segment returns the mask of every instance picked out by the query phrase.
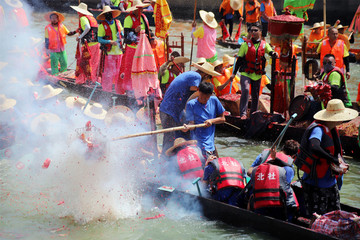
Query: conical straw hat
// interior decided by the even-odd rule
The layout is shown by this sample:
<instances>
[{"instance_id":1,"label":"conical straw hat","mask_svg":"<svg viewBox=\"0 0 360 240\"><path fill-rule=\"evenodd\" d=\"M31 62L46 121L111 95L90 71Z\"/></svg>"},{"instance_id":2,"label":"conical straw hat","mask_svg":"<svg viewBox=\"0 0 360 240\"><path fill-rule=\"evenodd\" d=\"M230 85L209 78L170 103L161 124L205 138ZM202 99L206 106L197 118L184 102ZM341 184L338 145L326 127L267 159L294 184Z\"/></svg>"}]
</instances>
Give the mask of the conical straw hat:
<instances>
[{"instance_id":1,"label":"conical straw hat","mask_svg":"<svg viewBox=\"0 0 360 240\"><path fill-rule=\"evenodd\" d=\"M77 6L69 6L72 8L76 11L82 14L92 16L94 15L92 13L88 11L88 8L87 4L83 3L81 3Z\"/></svg>"},{"instance_id":2,"label":"conical straw hat","mask_svg":"<svg viewBox=\"0 0 360 240\"><path fill-rule=\"evenodd\" d=\"M204 22L207 25L211 28L216 28L218 25L217 21L216 21L214 13L210 12L207 12L203 10L200 10L199 13L201 18Z\"/></svg>"},{"instance_id":3,"label":"conical straw hat","mask_svg":"<svg viewBox=\"0 0 360 240\"><path fill-rule=\"evenodd\" d=\"M16 100L14 99L6 98L6 96L2 94L0 94L0 111L4 111L13 107L16 105Z\"/></svg>"},{"instance_id":4,"label":"conical straw hat","mask_svg":"<svg viewBox=\"0 0 360 240\"><path fill-rule=\"evenodd\" d=\"M99 20L105 20L105 14L111 12L113 17L114 18L118 17L121 13L121 11L115 9L111 9L109 5L108 7L107 5L103 7L103 11L98 15L96 19Z\"/></svg>"},{"instance_id":5,"label":"conical straw hat","mask_svg":"<svg viewBox=\"0 0 360 240\"><path fill-rule=\"evenodd\" d=\"M322 121L335 122L349 121L355 118L359 115L358 111L352 109L346 108L345 107L342 101L338 99L333 99L328 102L326 109L322 110L318 112L314 115L314 119Z\"/></svg>"}]
</instances>

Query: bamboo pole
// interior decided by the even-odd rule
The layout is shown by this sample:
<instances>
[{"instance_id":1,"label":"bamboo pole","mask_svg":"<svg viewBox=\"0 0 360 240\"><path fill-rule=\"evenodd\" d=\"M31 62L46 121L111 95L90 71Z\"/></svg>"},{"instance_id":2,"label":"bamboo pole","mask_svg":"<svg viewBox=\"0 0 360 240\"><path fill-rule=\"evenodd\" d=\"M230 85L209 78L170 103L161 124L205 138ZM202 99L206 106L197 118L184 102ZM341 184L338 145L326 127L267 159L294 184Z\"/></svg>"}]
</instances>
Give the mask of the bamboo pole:
<instances>
[{"instance_id":1,"label":"bamboo pole","mask_svg":"<svg viewBox=\"0 0 360 240\"><path fill-rule=\"evenodd\" d=\"M326 0L323 0L323 10L324 24L324 37L326 34Z\"/></svg>"},{"instance_id":2,"label":"bamboo pole","mask_svg":"<svg viewBox=\"0 0 360 240\"><path fill-rule=\"evenodd\" d=\"M135 134L132 134L115 138L112 139L113 141L125 139L137 137L151 135L157 134L170 132L182 130L186 130L184 126L179 126L177 127L169 128L152 131L139 133ZM204 123L200 124L194 125L187 125L187 128L191 129L192 128L196 128L205 127L206 124Z\"/></svg>"},{"instance_id":3,"label":"bamboo pole","mask_svg":"<svg viewBox=\"0 0 360 240\"><path fill-rule=\"evenodd\" d=\"M191 48L190 59L190 65L189 70L191 70L192 60L193 52L194 38L192 38ZM197 0L195 0L194 11L193 22L195 22L196 16Z\"/></svg>"}]
</instances>

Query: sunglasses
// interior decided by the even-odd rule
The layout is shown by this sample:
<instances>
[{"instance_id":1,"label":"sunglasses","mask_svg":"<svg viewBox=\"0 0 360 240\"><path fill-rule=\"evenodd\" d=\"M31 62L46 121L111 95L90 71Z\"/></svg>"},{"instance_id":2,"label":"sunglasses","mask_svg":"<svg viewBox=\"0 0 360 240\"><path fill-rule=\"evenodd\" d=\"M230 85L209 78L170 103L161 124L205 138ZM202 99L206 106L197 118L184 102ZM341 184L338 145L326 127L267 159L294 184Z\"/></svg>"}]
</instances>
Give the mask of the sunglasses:
<instances>
[{"instance_id":1,"label":"sunglasses","mask_svg":"<svg viewBox=\"0 0 360 240\"><path fill-rule=\"evenodd\" d=\"M249 32L258 32L260 30L258 29L250 29Z\"/></svg>"}]
</instances>

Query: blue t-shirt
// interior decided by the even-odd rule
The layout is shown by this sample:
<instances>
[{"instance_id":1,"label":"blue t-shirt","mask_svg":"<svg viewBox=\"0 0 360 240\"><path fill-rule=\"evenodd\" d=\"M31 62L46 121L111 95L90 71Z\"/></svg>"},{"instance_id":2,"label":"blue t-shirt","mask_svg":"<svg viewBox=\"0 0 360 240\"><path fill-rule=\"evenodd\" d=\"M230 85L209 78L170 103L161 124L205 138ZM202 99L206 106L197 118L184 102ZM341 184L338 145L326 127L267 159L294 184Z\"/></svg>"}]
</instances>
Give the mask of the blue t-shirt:
<instances>
[{"instance_id":1,"label":"blue t-shirt","mask_svg":"<svg viewBox=\"0 0 360 240\"><path fill-rule=\"evenodd\" d=\"M286 166L284 168L286 172L286 179L289 184L290 184L292 180L294 177L294 171L292 167ZM251 167L255 167L254 168L260 165L261 163L261 155L263 154L259 154L256 159L251 166Z\"/></svg>"},{"instance_id":2,"label":"blue t-shirt","mask_svg":"<svg viewBox=\"0 0 360 240\"><path fill-rule=\"evenodd\" d=\"M201 81L201 76L198 72L190 71L181 74L174 79L169 86L166 92L163 100L160 106L160 111L165 113L173 117L176 122L180 123L180 118L181 114L185 107L187 101L191 94L190 89L191 86L195 86L198 87Z\"/></svg>"},{"instance_id":3,"label":"blue t-shirt","mask_svg":"<svg viewBox=\"0 0 360 240\"><path fill-rule=\"evenodd\" d=\"M205 122L206 120L215 118L223 113L225 110L224 108L216 96L211 96L206 104L201 104L197 98L191 100L187 103L186 110L186 122L194 121L195 124L200 124ZM193 132L193 139L198 140L198 145L202 151L215 151L214 139L215 129L215 124L207 128L196 128Z\"/></svg>"},{"instance_id":4,"label":"blue t-shirt","mask_svg":"<svg viewBox=\"0 0 360 240\"><path fill-rule=\"evenodd\" d=\"M311 185L316 186L320 188L327 188L332 187L335 183L336 185L336 178L333 176L332 175L330 167L323 178L318 178L317 180L313 179L310 179L308 174L304 172L303 178L305 182ZM315 127L312 131L310 135L309 140L315 138L321 141L323 134L323 129L320 127Z\"/></svg>"}]
</instances>

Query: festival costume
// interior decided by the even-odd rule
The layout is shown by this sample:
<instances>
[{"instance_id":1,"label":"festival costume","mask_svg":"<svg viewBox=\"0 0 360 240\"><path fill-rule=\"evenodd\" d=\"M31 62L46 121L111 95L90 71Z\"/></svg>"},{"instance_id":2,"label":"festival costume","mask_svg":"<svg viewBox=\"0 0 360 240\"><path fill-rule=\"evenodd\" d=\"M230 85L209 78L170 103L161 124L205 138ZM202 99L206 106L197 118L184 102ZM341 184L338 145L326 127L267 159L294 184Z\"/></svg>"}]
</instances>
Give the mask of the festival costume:
<instances>
[{"instance_id":1,"label":"festival costume","mask_svg":"<svg viewBox=\"0 0 360 240\"><path fill-rule=\"evenodd\" d=\"M45 28L45 42L49 43L47 48L49 49L50 53L51 65L52 75L56 75L59 73L58 64L59 62L60 64L60 72L63 72L67 70L67 56L65 48L66 40L66 36L69 32L69 30L61 23L59 23L57 27L55 27L51 24L47 25Z\"/></svg>"},{"instance_id":2,"label":"festival costume","mask_svg":"<svg viewBox=\"0 0 360 240\"><path fill-rule=\"evenodd\" d=\"M98 80L97 77L98 69L100 61L100 45L97 41L97 35L98 25L96 19L92 16L85 15L80 17L79 22L79 30L81 35L84 31L86 25L90 26L90 30L81 38L81 45L77 47L76 55L77 61L76 71L75 73L76 79L75 84L82 84L86 82L86 80L90 80L94 82ZM81 54L79 50L80 46L81 47Z\"/></svg>"},{"instance_id":3,"label":"festival costume","mask_svg":"<svg viewBox=\"0 0 360 240\"><path fill-rule=\"evenodd\" d=\"M109 23L106 19L99 25L98 32L98 39L101 44L104 44L104 48L102 51L106 51L102 69L99 70L102 71L102 87L104 91L112 92L112 86L115 82L115 89L117 85L120 72L120 67L122 59L122 51L118 44L114 46L110 44L110 40L117 41L117 42L122 40L118 38L122 37L121 36L122 27L120 21L115 19Z\"/></svg>"},{"instance_id":4,"label":"festival costume","mask_svg":"<svg viewBox=\"0 0 360 240\"><path fill-rule=\"evenodd\" d=\"M222 157L209 162L208 166L205 167L204 172L204 180L209 182L212 192L212 197L216 200L224 202L233 205L238 206L238 196L241 191L245 186L244 184L245 174L245 170L241 162L233 158L229 157Z\"/></svg>"}]
</instances>

